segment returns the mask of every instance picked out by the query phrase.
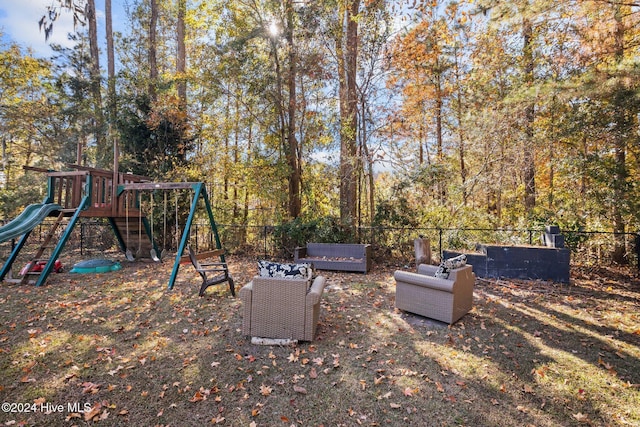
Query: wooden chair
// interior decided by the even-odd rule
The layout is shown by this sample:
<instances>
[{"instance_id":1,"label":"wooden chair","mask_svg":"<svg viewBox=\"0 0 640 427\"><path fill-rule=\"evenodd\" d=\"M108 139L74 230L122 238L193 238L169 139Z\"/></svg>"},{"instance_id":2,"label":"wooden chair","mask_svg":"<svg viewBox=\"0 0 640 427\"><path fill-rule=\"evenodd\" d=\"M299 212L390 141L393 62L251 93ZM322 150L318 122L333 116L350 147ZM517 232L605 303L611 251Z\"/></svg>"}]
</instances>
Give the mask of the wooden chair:
<instances>
[{"instance_id":1,"label":"wooden chair","mask_svg":"<svg viewBox=\"0 0 640 427\"><path fill-rule=\"evenodd\" d=\"M228 281L231 295L235 297L234 281L230 275L226 262L215 262L201 263L200 260L216 257L222 257L224 254L224 249L219 249L212 251L204 252L197 254L195 252L189 245L188 247L189 259L195 269L200 275L203 281L199 292L199 296L203 296L205 291L208 287L226 282ZM216 274L212 277L210 277L211 274Z\"/></svg>"}]
</instances>

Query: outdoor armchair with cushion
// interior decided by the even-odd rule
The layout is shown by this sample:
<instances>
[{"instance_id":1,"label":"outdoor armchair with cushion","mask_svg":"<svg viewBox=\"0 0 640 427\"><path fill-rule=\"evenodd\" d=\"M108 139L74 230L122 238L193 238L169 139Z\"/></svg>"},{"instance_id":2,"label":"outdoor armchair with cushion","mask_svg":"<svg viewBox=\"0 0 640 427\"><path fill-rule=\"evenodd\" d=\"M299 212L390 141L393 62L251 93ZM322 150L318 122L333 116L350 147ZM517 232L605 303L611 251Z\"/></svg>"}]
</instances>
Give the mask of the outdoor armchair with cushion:
<instances>
[{"instance_id":1,"label":"outdoor armchair with cushion","mask_svg":"<svg viewBox=\"0 0 640 427\"><path fill-rule=\"evenodd\" d=\"M419 264L417 273L402 271L397 271L393 274L396 281L396 308L451 324L454 323L472 309L473 291L475 279L471 264L449 270L447 278L435 277L441 267L425 264Z\"/></svg>"},{"instance_id":2,"label":"outdoor armchair with cushion","mask_svg":"<svg viewBox=\"0 0 640 427\"><path fill-rule=\"evenodd\" d=\"M256 275L251 282L241 288L239 293L243 306L243 316L242 333L253 337L312 341L315 335L320 313L320 303L326 280L323 276L295 278L283 277L265 277Z\"/></svg>"}]
</instances>

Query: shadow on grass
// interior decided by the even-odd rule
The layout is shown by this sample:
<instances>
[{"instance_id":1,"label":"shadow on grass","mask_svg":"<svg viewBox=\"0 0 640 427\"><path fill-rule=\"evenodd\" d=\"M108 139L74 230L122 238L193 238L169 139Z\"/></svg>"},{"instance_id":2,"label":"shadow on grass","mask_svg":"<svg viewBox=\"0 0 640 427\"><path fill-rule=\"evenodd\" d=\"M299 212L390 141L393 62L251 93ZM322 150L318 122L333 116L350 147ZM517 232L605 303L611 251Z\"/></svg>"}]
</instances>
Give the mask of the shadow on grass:
<instances>
[{"instance_id":1,"label":"shadow on grass","mask_svg":"<svg viewBox=\"0 0 640 427\"><path fill-rule=\"evenodd\" d=\"M369 275L320 272L328 278L316 340L292 346L257 346L241 334L241 301L230 297L226 286L210 288L204 298L197 297L200 281L195 272L182 266L174 290L165 290L171 266L166 264L128 265L120 272L97 277L61 275L44 288L1 286L0 295L0 337L0 392L6 402L89 403L94 412L0 413L0 422L30 425L209 425L347 425L476 425L491 426L622 425L640 422L637 382L638 346L635 334L604 321L594 324L586 316L600 306L600 299L584 295L580 307L563 292L550 294L480 282L476 287L475 308L459 322L451 326L395 310L392 271L376 267ZM256 271L252 260L229 259L237 291ZM637 317L625 320L629 330L639 327ZM625 308L630 299L618 301Z\"/></svg>"},{"instance_id":2,"label":"shadow on grass","mask_svg":"<svg viewBox=\"0 0 640 427\"><path fill-rule=\"evenodd\" d=\"M517 318L517 324L522 333L535 338L546 346L564 352L591 364L595 367L613 372L608 366L612 363L616 365L615 373L619 380L633 384L640 384L640 377L638 351L640 347L640 334L636 315L632 311L638 304L639 299L635 297L626 297L622 299L608 298L606 293L591 290L588 295L583 293L576 294L576 287L566 288L552 295L532 293L528 298L514 302L510 289L486 284L484 295L507 301L512 301L513 317ZM635 330L632 324L626 325L617 317L626 315L633 322L635 318ZM512 319L506 319L502 316L503 323L514 323ZM613 305L616 300L619 304Z\"/></svg>"}]
</instances>

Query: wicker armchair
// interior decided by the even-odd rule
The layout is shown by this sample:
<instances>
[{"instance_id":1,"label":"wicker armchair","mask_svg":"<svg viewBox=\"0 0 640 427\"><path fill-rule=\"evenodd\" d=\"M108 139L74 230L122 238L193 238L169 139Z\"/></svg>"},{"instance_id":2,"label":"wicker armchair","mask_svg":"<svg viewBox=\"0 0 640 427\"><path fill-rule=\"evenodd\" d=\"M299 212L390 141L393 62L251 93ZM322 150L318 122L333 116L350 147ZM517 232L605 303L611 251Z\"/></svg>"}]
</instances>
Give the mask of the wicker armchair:
<instances>
[{"instance_id":1,"label":"wicker armchair","mask_svg":"<svg viewBox=\"0 0 640 427\"><path fill-rule=\"evenodd\" d=\"M396 282L396 308L451 324L454 323L472 309L473 291L475 279L471 264L450 271L447 279L434 277L439 266L420 264L417 273L401 271L396 271L394 275Z\"/></svg>"},{"instance_id":2,"label":"wicker armchair","mask_svg":"<svg viewBox=\"0 0 640 427\"><path fill-rule=\"evenodd\" d=\"M325 284L325 279L322 275L312 279L255 276L251 282L240 289L239 293L243 306L243 317L242 334L254 337L298 340L303 341L312 341L315 335L320 313L320 303Z\"/></svg>"}]
</instances>

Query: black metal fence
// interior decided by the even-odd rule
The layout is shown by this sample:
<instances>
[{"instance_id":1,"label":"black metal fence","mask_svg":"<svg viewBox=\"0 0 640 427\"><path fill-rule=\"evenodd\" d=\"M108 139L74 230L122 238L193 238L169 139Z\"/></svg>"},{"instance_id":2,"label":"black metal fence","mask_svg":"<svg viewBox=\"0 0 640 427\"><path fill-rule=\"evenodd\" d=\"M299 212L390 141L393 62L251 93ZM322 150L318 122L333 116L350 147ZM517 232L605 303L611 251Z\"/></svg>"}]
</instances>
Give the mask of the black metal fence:
<instances>
[{"instance_id":1,"label":"black metal fence","mask_svg":"<svg viewBox=\"0 0 640 427\"><path fill-rule=\"evenodd\" d=\"M492 244L535 245L542 244L543 229L485 229L463 228L413 228L361 227L351 239L355 242L372 244L374 260L378 262L392 261L396 263L409 264L414 261L414 238L421 237L430 239L433 259L438 260L443 250L474 250L477 244ZM623 241L625 262L638 267L639 234L635 233L615 234L610 232L561 230L567 247L571 249L571 263L592 265L612 262L612 256L616 248L616 242ZM218 229L223 245L230 254L241 254L270 259L291 259L295 248L284 246L275 226L270 225L258 226L250 226L218 224ZM91 219L82 221L76 228L67 244L67 250L77 250L84 256L92 256L110 250L117 250L117 242L109 223L103 219ZM210 249L213 245L213 237L209 224L194 223L191 230L190 243L200 250ZM175 251L181 234L169 229L165 235L156 237L160 250ZM45 223L34 229L35 238L41 238L49 229L49 224ZM136 249L136 242L129 242L132 249Z\"/></svg>"}]
</instances>

